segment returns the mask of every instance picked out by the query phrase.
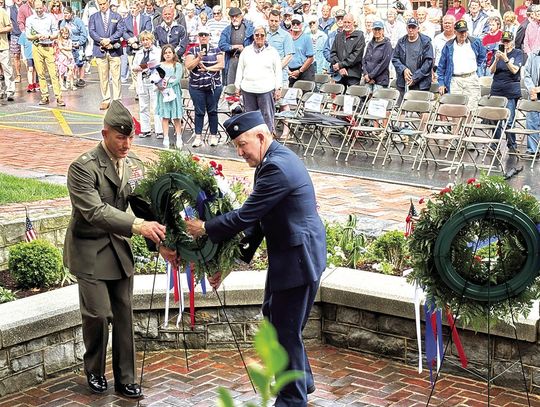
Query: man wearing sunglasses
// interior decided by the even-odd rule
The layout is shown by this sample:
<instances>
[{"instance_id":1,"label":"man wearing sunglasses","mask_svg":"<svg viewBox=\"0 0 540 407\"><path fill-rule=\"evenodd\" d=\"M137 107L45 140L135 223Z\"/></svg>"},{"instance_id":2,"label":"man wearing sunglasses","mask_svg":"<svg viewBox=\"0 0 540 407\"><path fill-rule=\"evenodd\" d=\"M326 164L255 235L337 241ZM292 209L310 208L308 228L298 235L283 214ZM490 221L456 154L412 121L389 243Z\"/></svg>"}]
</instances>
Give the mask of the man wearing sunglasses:
<instances>
[{"instance_id":1,"label":"man wearing sunglasses","mask_svg":"<svg viewBox=\"0 0 540 407\"><path fill-rule=\"evenodd\" d=\"M291 34L294 42L295 52L291 60L288 65L289 69L289 86L292 87L297 80L303 80L314 81L315 69L313 64L314 60L314 53L313 46L310 35L304 32L303 19L302 15L295 14L292 18L292 27Z\"/></svg>"},{"instance_id":2,"label":"man wearing sunglasses","mask_svg":"<svg viewBox=\"0 0 540 407\"><path fill-rule=\"evenodd\" d=\"M225 18L224 20L222 11L221 6L217 5L212 8L213 14L213 18L209 20L207 24L207 28L210 33L210 43L213 47L218 48L218 44L221 34L225 28L229 23Z\"/></svg>"}]
</instances>

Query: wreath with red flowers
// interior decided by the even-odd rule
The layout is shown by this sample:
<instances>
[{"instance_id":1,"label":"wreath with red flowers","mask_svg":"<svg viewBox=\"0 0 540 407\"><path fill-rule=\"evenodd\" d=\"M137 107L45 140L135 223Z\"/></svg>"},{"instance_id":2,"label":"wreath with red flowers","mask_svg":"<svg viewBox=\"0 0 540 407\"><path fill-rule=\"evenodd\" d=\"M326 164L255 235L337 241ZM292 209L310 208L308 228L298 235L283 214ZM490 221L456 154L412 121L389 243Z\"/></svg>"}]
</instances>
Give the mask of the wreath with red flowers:
<instances>
[{"instance_id":1,"label":"wreath with red flowers","mask_svg":"<svg viewBox=\"0 0 540 407\"><path fill-rule=\"evenodd\" d=\"M426 199L420 199L419 204L424 205L418 217L414 219L414 229L408 238L413 270L406 279L424 288L427 298L434 300L439 308L449 307L458 311L462 320L480 327L488 315L494 320L508 320L519 315L527 315L531 308L533 300L540 298L540 285L536 261L537 253L528 253L538 235L537 226L540 222L540 207L537 200L530 194L528 189L517 190L510 187L502 177L485 177L471 178L464 183L448 186ZM513 281L520 279L526 267L530 279L514 291L505 288ZM507 290L500 297L491 296L497 287ZM478 292L468 289L474 286Z\"/></svg>"},{"instance_id":2,"label":"wreath with red flowers","mask_svg":"<svg viewBox=\"0 0 540 407\"><path fill-rule=\"evenodd\" d=\"M223 176L223 165L213 161L208 161L184 152L164 151L159 154L159 160L147 164L145 177L134 192L145 200L154 210L157 219L166 225L167 229L164 245L179 252L181 265L185 268L191 262L194 267L196 280L200 281L205 274L211 276L220 271L224 277L233 269L236 260L240 255L239 243L241 239L240 235L218 245L213 244L206 236L194 240L187 232L185 219L194 217L208 220L215 216L238 208L247 197L246 183L236 177L230 182Z\"/></svg>"}]
</instances>

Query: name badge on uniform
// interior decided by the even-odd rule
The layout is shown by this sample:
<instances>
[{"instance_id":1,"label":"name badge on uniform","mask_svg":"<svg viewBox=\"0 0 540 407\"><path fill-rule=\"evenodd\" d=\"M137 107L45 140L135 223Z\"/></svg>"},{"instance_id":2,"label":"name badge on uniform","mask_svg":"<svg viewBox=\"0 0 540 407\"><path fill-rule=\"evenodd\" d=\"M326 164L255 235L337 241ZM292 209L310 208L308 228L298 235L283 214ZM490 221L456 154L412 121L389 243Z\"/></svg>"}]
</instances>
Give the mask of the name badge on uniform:
<instances>
[{"instance_id":1,"label":"name badge on uniform","mask_svg":"<svg viewBox=\"0 0 540 407\"><path fill-rule=\"evenodd\" d=\"M111 23L118 23L119 20L117 19L111 19Z\"/></svg>"}]
</instances>

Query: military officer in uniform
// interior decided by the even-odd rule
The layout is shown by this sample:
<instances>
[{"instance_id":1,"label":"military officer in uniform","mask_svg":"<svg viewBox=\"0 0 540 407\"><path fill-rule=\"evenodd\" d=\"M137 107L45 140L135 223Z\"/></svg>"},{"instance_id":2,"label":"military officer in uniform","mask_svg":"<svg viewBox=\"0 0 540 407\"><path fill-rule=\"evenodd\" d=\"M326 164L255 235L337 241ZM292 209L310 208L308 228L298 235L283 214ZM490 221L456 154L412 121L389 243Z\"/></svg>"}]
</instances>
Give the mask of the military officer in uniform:
<instances>
[{"instance_id":1,"label":"military officer in uniform","mask_svg":"<svg viewBox=\"0 0 540 407\"><path fill-rule=\"evenodd\" d=\"M239 155L243 157L250 167L256 168L253 191L241 208L206 221L195 219L186 221L189 234L197 237L207 234L210 240L217 243L229 239L241 231L245 231L244 258L248 262L265 236L267 244L269 263L263 305L263 313L276 328L279 341L289 354L289 369L305 371L304 377L287 385L278 395L275 405L280 407L307 406L307 395L315 390L313 377L302 339L302 331L307 321L326 263L327 256L325 230L317 211L315 193L309 174L300 159L290 150L274 140L259 110L231 117L223 124L236 147ZM208 279L213 288L217 289L222 281L218 273Z\"/></svg>"},{"instance_id":2,"label":"military officer in uniform","mask_svg":"<svg viewBox=\"0 0 540 407\"><path fill-rule=\"evenodd\" d=\"M165 237L165 227L154 221L146 221L126 212L128 205L128 198L137 184L143 178L143 165L139 158L130 152L134 131L132 116L119 100L114 100L105 116L102 134L103 139L96 147L77 158L69 167L67 183L72 205L72 216L66 235L64 257L64 262L78 279L83 338L85 347L84 368L90 389L97 394L107 391L107 381L105 377L106 351L109 333L109 324L112 324L112 358L115 390L125 396L135 398L141 397L141 388L135 381L136 376L132 308L134 262L129 238L134 234L139 234L159 245ZM160 253L168 260L174 262L177 253L160 246Z\"/></svg>"}]
</instances>

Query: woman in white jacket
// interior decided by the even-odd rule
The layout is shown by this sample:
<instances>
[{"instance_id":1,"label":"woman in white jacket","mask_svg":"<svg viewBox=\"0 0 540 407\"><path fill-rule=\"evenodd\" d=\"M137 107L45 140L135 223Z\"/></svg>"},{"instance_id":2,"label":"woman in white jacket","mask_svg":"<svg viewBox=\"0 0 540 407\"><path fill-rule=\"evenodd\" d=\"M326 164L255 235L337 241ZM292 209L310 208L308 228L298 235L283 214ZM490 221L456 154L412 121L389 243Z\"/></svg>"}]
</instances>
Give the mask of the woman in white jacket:
<instances>
[{"instance_id":1,"label":"woman in white jacket","mask_svg":"<svg viewBox=\"0 0 540 407\"><path fill-rule=\"evenodd\" d=\"M260 110L269 129L273 134L274 130L275 100L281 98L282 76L282 71L281 60L278 51L266 42L266 28L261 26L254 29L254 43L246 47L240 55L236 74L235 85L238 94L242 93L244 104L245 112Z\"/></svg>"},{"instance_id":2,"label":"woman in white jacket","mask_svg":"<svg viewBox=\"0 0 540 407\"><path fill-rule=\"evenodd\" d=\"M143 47L135 53L133 61L133 71L137 73L137 77L136 90L139 97L139 109L140 115L141 133L140 137L147 137L151 135L151 115L154 119L154 130L158 139L163 139L164 137L161 119L155 114L157 97L157 89L150 79L153 69L160 63L161 53L161 48L155 45L155 39L153 33L144 30L139 36L139 40Z\"/></svg>"}]
</instances>

